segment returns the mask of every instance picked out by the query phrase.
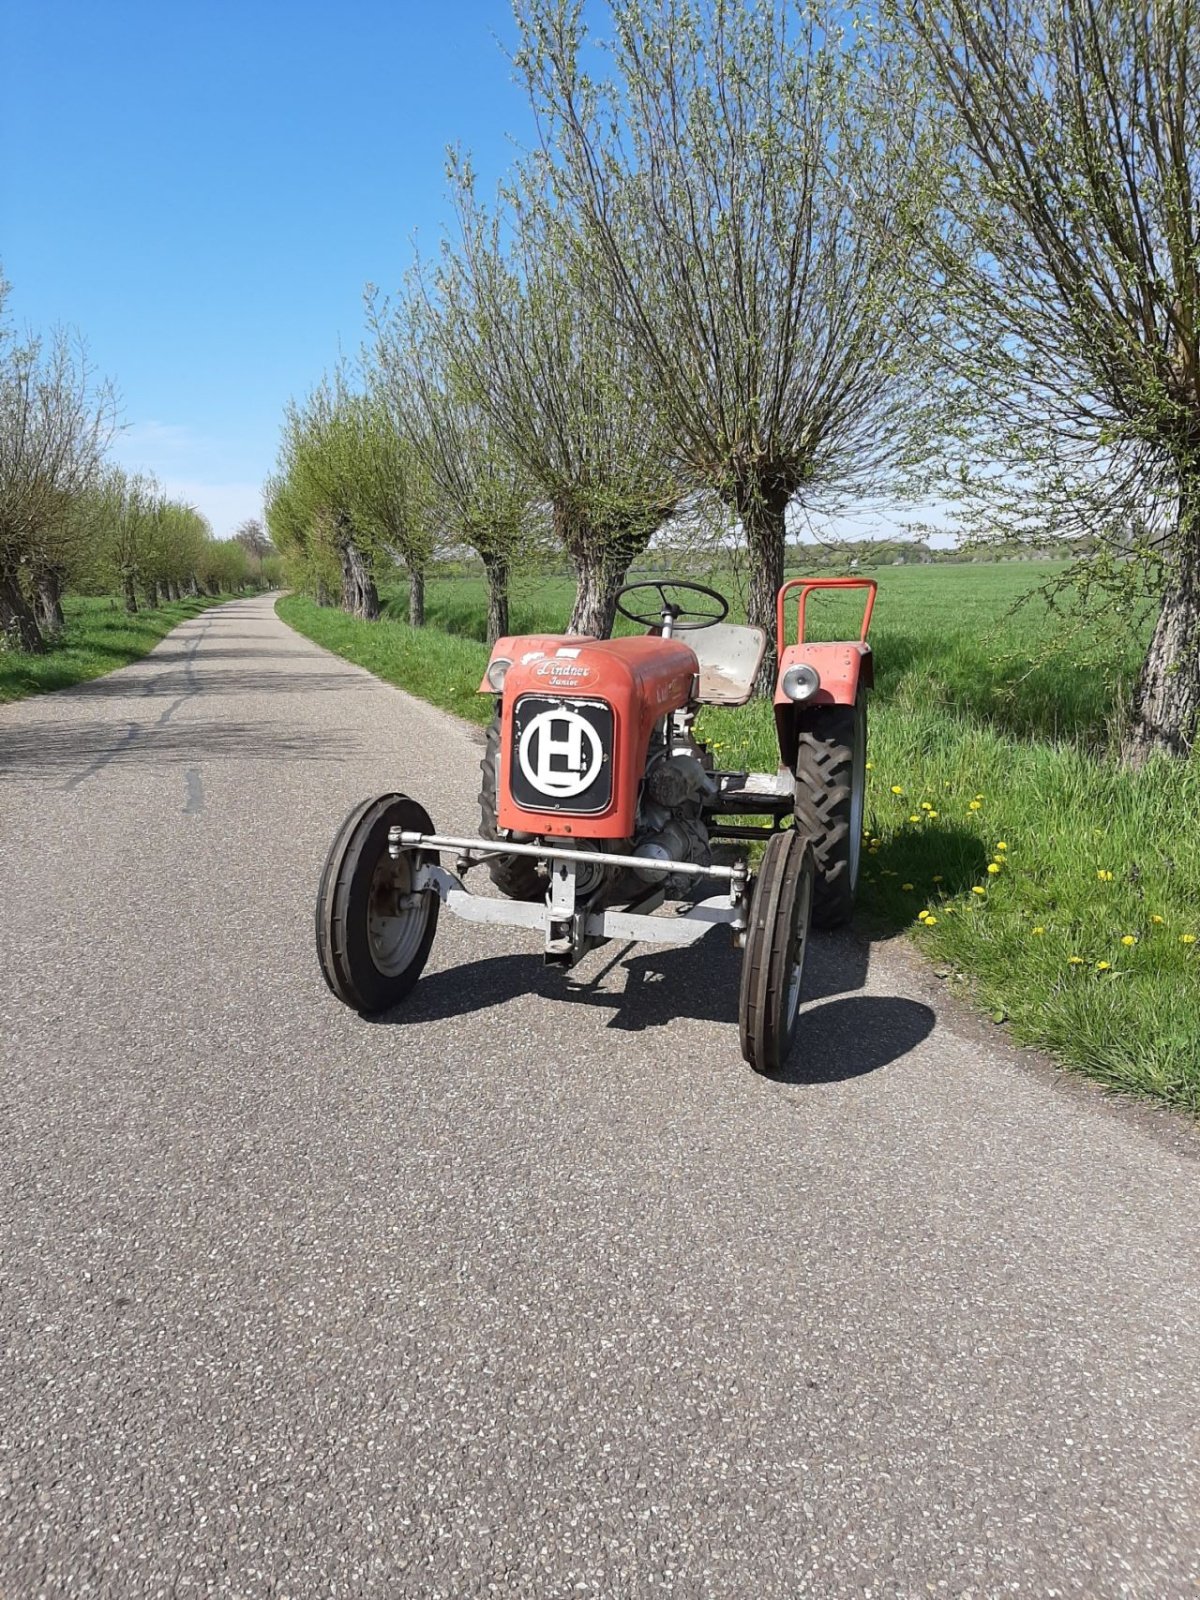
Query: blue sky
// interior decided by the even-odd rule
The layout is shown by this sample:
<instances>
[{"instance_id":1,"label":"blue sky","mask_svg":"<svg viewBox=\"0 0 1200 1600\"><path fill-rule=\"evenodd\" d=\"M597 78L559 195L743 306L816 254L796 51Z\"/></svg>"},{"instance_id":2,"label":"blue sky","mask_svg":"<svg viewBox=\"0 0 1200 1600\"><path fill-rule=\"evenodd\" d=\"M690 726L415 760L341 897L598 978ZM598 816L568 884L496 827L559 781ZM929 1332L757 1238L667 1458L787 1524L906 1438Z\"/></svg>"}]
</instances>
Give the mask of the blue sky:
<instances>
[{"instance_id":1,"label":"blue sky","mask_svg":"<svg viewBox=\"0 0 1200 1600\"><path fill-rule=\"evenodd\" d=\"M366 282L394 289L412 257L412 238L431 250L449 213L443 171L445 145L464 146L489 187L531 135L528 112L501 46L514 38L508 0L443 0L443 4L346 0L336 7L307 0L204 0L10 0L0 25L0 263L13 288L11 311L22 325L78 327L98 367L119 386L126 429L113 452L125 465L152 470L168 488L204 510L219 537L259 510L261 482L273 464L282 409L362 336L361 295Z\"/></svg>"}]
</instances>

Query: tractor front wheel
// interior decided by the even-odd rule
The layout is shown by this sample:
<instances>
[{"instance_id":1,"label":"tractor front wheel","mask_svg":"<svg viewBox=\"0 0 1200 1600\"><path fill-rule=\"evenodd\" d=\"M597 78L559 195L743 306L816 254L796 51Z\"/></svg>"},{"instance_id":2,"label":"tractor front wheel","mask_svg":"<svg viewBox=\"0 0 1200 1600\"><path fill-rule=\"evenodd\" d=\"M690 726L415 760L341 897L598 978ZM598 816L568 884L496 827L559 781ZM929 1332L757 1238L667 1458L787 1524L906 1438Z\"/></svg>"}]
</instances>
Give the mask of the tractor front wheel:
<instances>
[{"instance_id":1,"label":"tractor front wheel","mask_svg":"<svg viewBox=\"0 0 1200 1600\"><path fill-rule=\"evenodd\" d=\"M393 827L432 834L432 821L421 806L403 794L388 794L358 805L344 821L328 854L319 885L315 917L318 961L327 984L338 999L364 1016L378 1014L394 1006L410 992L424 968L436 932L440 902L435 891L413 892L414 872L430 855L405 849L394 860L388 850L388 834Z\"/></svg>"},{"instance_id":2,"label":"tractor front wheel","mask_svg":"<svg viewBox=\"0 0 1200 1600\"><path fill-rule=\"evenodd\" d=\"M796 829L774 833L767 843L752 896L743 957L739 1002L741 1048L744 1058L759 1074L774 1075L784 1067L794 1039L814 896L814 859L810 843Z\"/></svg>"},{"instance_id":3,"label":"tractor front wheel","mask_svg":"<svg viewBox=\"0 0 1200 1600\"><path fill-rule=\"evenodd\" d=\"M860 867L866 780L867 720L865 696L861 692L853 706L836 706L817 711L808 727L800 730L795 768L795 827L812 841L816 867L813 910L814 925L824 929L846 923L852 914Z\"/></svg>"}]
</instances>

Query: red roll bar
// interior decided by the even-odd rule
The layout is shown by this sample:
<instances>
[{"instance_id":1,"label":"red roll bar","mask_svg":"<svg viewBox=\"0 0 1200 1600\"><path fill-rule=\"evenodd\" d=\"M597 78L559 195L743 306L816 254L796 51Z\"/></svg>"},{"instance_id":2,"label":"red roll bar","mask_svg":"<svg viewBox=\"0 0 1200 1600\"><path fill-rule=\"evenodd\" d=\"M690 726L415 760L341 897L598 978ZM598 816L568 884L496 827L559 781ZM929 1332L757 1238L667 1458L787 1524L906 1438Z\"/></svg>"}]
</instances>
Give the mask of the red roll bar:
<instances>
[{"instance_id":1,"label":"red roll bar","mask_svg":"<svg viewBox=\"0 0 1200 1600\"><path fill-rule=\"evenodd\" d=\"M878 586L876 580L863 577L842 578L794 578L784 583L777 595L777 650L781 655L785 647L785 599L791 591L798 589L797 612L797 644L804 643L806 602L810 592L816 589L835 589L866 588L869 592L866 601L859 642L866 642Z\"/></svg>"}]
</instances>

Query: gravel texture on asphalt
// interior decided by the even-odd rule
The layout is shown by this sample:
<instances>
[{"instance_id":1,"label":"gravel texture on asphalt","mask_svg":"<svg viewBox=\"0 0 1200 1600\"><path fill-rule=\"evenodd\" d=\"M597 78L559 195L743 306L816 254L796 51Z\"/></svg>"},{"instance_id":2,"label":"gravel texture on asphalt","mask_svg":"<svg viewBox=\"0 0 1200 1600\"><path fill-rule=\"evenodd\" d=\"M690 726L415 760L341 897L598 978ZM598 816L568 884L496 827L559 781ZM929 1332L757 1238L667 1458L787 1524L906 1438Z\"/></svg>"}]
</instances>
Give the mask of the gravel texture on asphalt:
<instances>
[{"instance_id":1,"label":"gravel texture on asphalt","mask_svg":"<svg viewBox=\"0 0 1200 1600\"><path fill-rule=\"evenodd\" d=\"M566 977L543 970L535 936L442 919L430 966L405 1010L369 1024L332 999L314 963L312 900L327 845L352 802L392 788L412 792L444 830L475 831L480 735L293 635L263 599L236 602L186 623L142 662L78 689L0 710L0 1596L476 1597L1183 1596L1200 1584L1199 1144L1186 1124L1122 1106L1031 1063L944 1001L912 956L845 936L815 940L791 1082L758 1080L739 1059L736 956L719 930L695 950L605 948Z\"/></svg>"}]
</instances>

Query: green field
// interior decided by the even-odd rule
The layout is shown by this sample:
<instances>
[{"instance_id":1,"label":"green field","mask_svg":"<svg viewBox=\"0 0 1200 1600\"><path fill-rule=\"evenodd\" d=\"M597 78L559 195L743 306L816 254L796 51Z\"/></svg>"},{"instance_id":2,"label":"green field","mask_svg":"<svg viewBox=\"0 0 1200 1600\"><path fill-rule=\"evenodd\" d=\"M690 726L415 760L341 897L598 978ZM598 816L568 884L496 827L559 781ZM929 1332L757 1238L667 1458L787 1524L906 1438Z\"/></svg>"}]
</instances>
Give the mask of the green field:
<instances>
[{"instance_id":1,"label":"green field","mask_svg":"<svg viewBox=\"0 0 1200 1600\"><path fill-rule=\"evenodd\" d=\"M63 601L66 626L63 636L44 656L32 656L0 646L0 704L63 688L103 675L143 656L181 622L222 601L206 597L182 600L128 615L119 601L111 597L67 597Z\"/></svg>"},{"instance_id":2,"label":"green field","mask_svg":"<svg viewBox=\"0 0 1200 1600\"><path fill-rule=\"evenodd\" d=\"M1200 1112L1200 765L1157 762L1135 775L1112 766L1104 751L1143 645L1142 628L1107 653L1037 600L1013 612L1014 603L1054 573L1054 568L1017 563L896 568L883 570L872 636L878 672L870 709L869 837L860 902L863 925L877 937L909 930L945 974L1023 1041L1048 1047L1062 1060L1118 1088L1153 1095ZM459 579L430 583L424 632L395 620L363 625L294 595L280 603L280 613L300 631L377 673L477 722L490 717L490 700L474 693L484 664L482 582ZM769 706L704 712L702 727L725 767L773 768L778 762ZM571 584L563 578L520 584L512 608L515 632L562 628L570 606ZM809 633L835 638L855 629L848 603L825 599ZM391 615L404 615L405 595L388 595Z\"/></svg>"}]
</instances>

